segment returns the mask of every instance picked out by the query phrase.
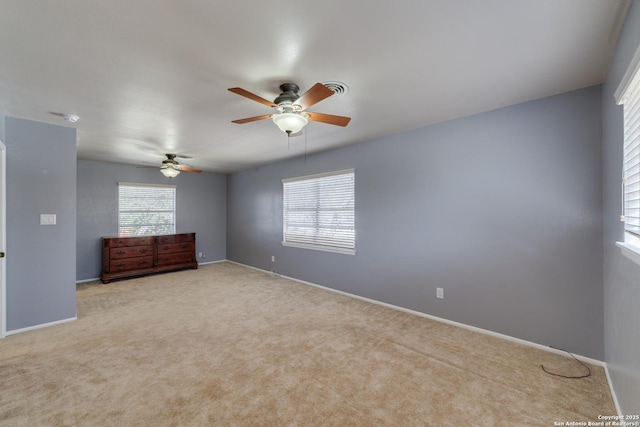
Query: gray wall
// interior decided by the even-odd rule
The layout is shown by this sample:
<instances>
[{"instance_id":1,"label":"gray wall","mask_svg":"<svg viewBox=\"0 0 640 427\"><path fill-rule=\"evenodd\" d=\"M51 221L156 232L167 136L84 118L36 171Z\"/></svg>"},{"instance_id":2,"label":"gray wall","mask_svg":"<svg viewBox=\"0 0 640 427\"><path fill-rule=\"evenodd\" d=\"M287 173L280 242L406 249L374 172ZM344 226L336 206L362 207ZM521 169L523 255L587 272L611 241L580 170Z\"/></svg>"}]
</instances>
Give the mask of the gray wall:
<instances>
[{"instance_id":1,"label":"gray wall","mask_svg":"<svg viewBox=\"0 0 640 427\"><path fill-rule=\"evenodd\" d=\"M621 201L620 181L622 173L623 141L623 111L621 106L615 105L614 94L636 50L640 45L640 3L633 1L617 46L616 52L603 88L603 137L604 220L604 289L605 355L614 389L622 410L626 414L640 414L640 267L621 255L619 248L615 247L615 242L624 240L623 224L619 220Z\"/></svg>"},{"instance_id":2,"label":"gray wall","mask_svg":"<svg viewBox=\"0 0 640 427\"><path fill-rule=\"evenodd\" d=\"M227 258L263 269L271 269L271 254L276 256L275 268L282 274L403 307L603 360L603 341L601 169L601 90L598 86L328 151L233 174L228 177L228 219ZM352 167L356 168L356 203L357 255L349 256L282 246L282 198L281 179ZM436 300L436 287L444 287L445 300Z\"/></svg>"},{"instance_id":3,"label":"gray wall","mask_svg":"<svg viewBox=\"0 0 640 427\"><path fill-rule=\"evenodd\" d=\"M77 249L76 276L77 280L95 279L100 276L102 259L101 237L118 235L118 181L129 182L176 185L176 232L181 233L196 232L196 252L202 252L207 258L198 258L199 263L226 259L226 176L221 174L201 173L182 173L175 178L170 180L162 175L157 168L142 168L134 166L82 160L78 160L77 165L78 186L77 215Z\"/></svg>"},{"instance_id":4,"label":"gray wall","mask_svg":"<svg viewBox=\"0 0 640 427\"><path fill-rule=\"evenodd\" d=\"M75 286L76 219L76 129L6 117L4 142L7 148L7 172L6 186L7 210L6 214L7 234L7 331L10 331L76 317ZM57 224L46 226L39 225L40 214L57 214Z\"/></svg>"}]
</instances>

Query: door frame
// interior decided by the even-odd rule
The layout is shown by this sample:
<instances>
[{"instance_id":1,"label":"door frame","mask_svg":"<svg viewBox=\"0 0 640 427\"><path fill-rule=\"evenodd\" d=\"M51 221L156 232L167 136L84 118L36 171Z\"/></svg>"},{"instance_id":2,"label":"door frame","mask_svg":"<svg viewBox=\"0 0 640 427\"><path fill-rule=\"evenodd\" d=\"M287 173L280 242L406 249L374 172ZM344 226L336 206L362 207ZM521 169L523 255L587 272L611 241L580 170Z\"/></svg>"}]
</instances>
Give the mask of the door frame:
<instances>
[{"instance_id":1,"label":"door frame","mask_svg":"<svg viewBox=\"0 0 640 427\"><path fill-rule=\"evenodd\" d=\"M6 252L6 147L0 139L0 251ZM6 257L4 258L0 258L0 340L6 336L6 278Z\"/></svg>"}]
</instances>

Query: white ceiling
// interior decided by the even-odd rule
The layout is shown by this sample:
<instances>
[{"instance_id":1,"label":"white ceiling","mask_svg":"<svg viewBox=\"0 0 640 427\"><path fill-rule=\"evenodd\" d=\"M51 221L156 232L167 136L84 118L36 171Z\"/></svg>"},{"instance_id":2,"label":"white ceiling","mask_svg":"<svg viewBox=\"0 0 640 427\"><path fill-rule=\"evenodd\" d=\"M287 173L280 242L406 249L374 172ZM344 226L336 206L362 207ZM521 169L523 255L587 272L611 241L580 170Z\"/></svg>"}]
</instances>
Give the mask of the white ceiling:
<instances>
[{"instance_id":1,"label":"white ceiling","mask_svg":"<svg viewBox=\"0 0 640 427\"><path fill-rule=\"evenodd\" d=\"M602 83L629 1L625 0L417 0L394 2L386 0L337 1L241 0L236 1L176 0L0 0L0 112L6 115L78 128L78 158L121 163L160 162L167 151L192 156L189 165L211 172L230 172L305 153L327 149ZM238 125L231 120L271 113L270 108L227 91L231 87L240 87L273 101L282 82L298 83L303 93L316 82L341 81L350 88L346 96L335 95L313 106L310 111L353 117L347 128L311 122L305 135L288 139L270 120ZM75 125L62 120L61 113L81 116Z\"/></svg>"}]
</instances>

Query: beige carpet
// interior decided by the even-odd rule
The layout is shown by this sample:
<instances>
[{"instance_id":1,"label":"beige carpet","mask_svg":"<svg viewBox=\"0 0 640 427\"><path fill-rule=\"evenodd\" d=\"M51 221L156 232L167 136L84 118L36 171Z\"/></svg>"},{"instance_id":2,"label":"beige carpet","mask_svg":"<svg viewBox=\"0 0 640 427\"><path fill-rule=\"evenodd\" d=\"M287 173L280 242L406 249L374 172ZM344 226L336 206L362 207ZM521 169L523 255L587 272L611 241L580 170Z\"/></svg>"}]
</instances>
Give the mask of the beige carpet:
<instances>
[{"instance_id":1,"label":"beige carpet","mask_svg":"<svg viewBox=\"0 0 640 427\"><path fill-rule=\"evenodd\" d=\"M569 358L520 345L301 284L226 262L192 270L104 284L96 283L78 285L78 321L15 335L0 341L0 425L15 426L355 426L553 426L554 422L597 421L597 416L615 414L603 368L592 366L591 378L573 380L550 376L541 371L540 364L569 376L582 373L584 369Z\"/></svg>"}]
</instances>

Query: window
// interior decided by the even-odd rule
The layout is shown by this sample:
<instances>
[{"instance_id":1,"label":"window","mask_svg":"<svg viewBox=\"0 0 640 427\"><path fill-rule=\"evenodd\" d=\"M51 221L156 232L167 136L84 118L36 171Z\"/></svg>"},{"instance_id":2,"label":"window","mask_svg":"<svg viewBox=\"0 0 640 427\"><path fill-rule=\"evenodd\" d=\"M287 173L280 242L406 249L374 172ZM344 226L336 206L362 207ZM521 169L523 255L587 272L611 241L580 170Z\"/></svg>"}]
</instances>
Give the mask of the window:
<instances>
[{"instance_id":1,"label":"window","mask_svg":"<svg viewBox=\"0 0 640 427\"><path fill-rule=\"evenodd\" d=\"M624 221L625 241L622 247L625 254L624 248L640 254L640 49L638 49L615 95L617 103L623 105L624 127L624 134L622 194L622 215L620 219Z\"/></svg>"},{"instance_id":2,"label":"window","mask_svg":"<svg viewBox=\"0 0 640 427\"><path fill-rule=\"evenodd\" d=\"M624 143L623 166L623 189L625 231L636 236L640 236L640 73L636 72L631 84L623 98L624 116Z\"/></svg>"},{"instance_id":3,"label":"window","mask_svg":"<svg viewBox=\"0 0 640 427\"><path fill-rule=\"evenodd\" d=\"M283 245L350 254L355 254L355 202L354 169L345 170L283 180Z\"/></svg>"},{"instance_id":4,"label":"window","mask_svg":"<svg viewBox=\"0 0 640 427\"><path fill-rule=\"evenodd\" d=\"M175 234L175 186L165 186L161 185L125 183L119 182L118 235L122 237L129 236L141 236L171 234Z\"/></svg>"}]
</instances>

